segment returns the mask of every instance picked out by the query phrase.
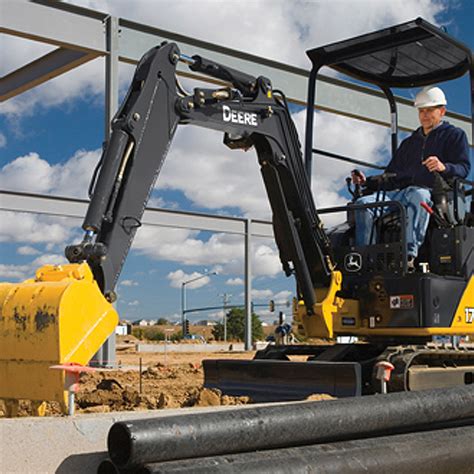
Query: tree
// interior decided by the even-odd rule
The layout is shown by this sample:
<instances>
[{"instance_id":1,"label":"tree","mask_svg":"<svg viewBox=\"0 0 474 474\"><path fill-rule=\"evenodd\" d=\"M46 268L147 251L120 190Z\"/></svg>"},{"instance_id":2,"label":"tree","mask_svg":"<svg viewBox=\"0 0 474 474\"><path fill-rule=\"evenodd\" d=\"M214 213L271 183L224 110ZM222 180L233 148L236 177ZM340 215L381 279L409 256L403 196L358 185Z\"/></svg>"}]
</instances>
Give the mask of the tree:
<instances>
[{"instance_id":1,"label":"tree","mask_svg":"<svg viewBox=\"0 0 474 474\"><path fill-rule=\"evenodd\" d=\"M243 341L245 337L245 311L241 308L233 308L226 313L227 323L227 340L236 340ZM257 314L252 313L252 342L263 339L264 335L261 321ZM224 340L224 327L223 323L219 323L212 329L212 334L216 340Z\"/></svg>"},{"instance_id":2,"label":"tree","mask_svg":"<svg viewBox=\"0 0 474 474\"><path fill-rule=\"evenodd\" d=\"M158 319L157 324L158 325L168 325L170 324L168 320L165 318L162 317Z\"/></svg>"}]
</instances>

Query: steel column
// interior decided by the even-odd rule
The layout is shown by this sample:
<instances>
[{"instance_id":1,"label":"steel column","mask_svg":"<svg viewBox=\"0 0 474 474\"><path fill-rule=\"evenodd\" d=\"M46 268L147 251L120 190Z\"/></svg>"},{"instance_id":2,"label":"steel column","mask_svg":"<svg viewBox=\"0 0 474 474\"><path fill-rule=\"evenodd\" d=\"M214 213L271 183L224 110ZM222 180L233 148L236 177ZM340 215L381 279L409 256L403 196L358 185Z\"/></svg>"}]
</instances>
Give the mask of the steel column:
<instances>
[{"instance_id":1,"label":"steel column","mask_svg":"<svg viewBox=\"0 0 474 474\"><path fill-rule=\"evenodd\" d=\"M105 141L108 141L111 131L111 122L119 106L119 101L118 97L119 93L118 68L119 62L118 50L119 32L118 18L110 15L105 21L106 27L107 45L108 55L106 56L105 67L105 78L106 82L105 101Z\"/></svg>"},{"instance_id":2,"label":"steel column","mask_svg":"<svg viewBox=\"0 0 474 474\"><path fill-rule=\"evenodd\" d=\"M251 350L252 346L252 310L251 303L252 299L251 294L251 286L252 288L251 280L252 276L251 271L251 232L252 222L250 218L245 221L245 242L244 246L245 257L244 261L245 269L245 274L244 278L245 284L245 336L244 340L245 344L245 350Z\"/></svg>"}]
</instances>

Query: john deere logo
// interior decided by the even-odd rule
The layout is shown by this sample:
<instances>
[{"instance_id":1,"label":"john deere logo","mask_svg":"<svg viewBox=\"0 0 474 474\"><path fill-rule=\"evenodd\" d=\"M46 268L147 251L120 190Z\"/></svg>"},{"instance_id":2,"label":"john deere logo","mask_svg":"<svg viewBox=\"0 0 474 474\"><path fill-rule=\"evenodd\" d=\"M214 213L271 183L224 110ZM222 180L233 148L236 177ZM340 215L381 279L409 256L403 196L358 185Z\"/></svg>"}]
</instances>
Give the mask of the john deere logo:
<instances>
[{"instance_id":1,"label":"john deere logo","mask_svg":"<svg viewBox=\"0 0 474 474\"><path fill-rule=\"evenodd\" d=\"M361 270L362 268L362 257L359 253L353 252L352 252L345 255L344 263L344 267L346 271L351 272L357 272Z\"/></svg>"}]
</instances>

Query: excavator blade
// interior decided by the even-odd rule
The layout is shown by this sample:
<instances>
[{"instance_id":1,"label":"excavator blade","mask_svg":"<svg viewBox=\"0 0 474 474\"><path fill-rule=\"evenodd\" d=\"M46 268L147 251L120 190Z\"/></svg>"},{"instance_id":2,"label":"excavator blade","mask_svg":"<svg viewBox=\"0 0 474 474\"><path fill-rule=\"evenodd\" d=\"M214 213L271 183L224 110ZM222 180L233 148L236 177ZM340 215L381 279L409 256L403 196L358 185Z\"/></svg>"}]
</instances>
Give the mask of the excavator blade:
<instances>
[{"instance_id":1,"label":"excavator blade","mask_svg":"<svg viewBox=\"0 0 474 474\"><path fill-rule=\"evenodd\" d=\"M64 402L65 398L65 377L62 371L49 369L54 365L68 363L87 364L93 356L113 331L118 321L118 316L112 305L105 299L93 277L91 270L86 263L57 266L47 265L37 270L35 278L19 283L0 283L0 398L9 402L22 399L38 401L46 400Z\"/></svg>"},{"instance_id":2,"label":"excavator blade","mask_svg":"<svg viewBox=\"0 0 474 474\"><path fill-rule=\"evenodd\" d=\"M317 362L311 361L301 362L278 360L234 360L230 359L212 360L203 360L204 376L204 386L208 388L218 388L223 394L235 396L249 396L253 402L268 402L298 400L303 400L314 394L326 394L339 398L357 396L361 395L362 382L360 365L356 362Z\"/></svg>"}]
</instances>

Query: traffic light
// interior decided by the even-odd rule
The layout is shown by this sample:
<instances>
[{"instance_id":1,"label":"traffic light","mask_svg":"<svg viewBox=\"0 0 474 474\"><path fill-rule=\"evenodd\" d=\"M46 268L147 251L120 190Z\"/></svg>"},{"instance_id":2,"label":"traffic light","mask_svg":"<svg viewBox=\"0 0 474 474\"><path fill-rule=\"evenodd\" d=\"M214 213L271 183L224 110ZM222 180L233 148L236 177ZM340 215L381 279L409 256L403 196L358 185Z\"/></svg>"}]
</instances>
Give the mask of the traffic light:
<instances>
[{"instance_id":1,"label":"traffic light","mask_svg":"<svg viewBox=\"0 0 474 474\"><path fill-rule=\"evenodd\" d=\"M274 312L275 310L275 304L274 300L270 300L269 303L269 308L270 312Z\"/></svg>"},{"instance_id":2,"label":"traffic light","mask_svg":"<svg viewBox=\"0 0 474 474\"><path fill-rule=\"evenodd\" d=\"M187 319L185 319L184 324L184 332L183 336L185 336L189 334L189 320Z\"/></svg>"}]
</instances>

